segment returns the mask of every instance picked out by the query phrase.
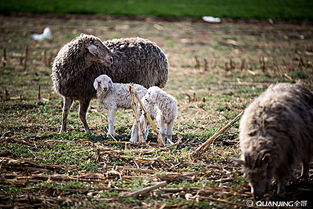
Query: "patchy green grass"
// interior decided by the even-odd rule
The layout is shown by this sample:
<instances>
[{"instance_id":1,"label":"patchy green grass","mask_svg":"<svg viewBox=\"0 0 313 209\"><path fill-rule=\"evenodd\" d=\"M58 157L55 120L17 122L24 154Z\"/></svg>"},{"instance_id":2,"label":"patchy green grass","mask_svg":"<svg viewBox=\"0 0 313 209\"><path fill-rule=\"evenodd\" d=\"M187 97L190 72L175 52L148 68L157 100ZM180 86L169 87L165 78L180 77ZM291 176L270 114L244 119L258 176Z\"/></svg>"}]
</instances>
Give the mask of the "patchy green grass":
<instances>
[{"instance_id":1,"label":"patchy green grass","mask_svg":"<svg viewBox=\"0 0 313 209\"><path fill-rule=\"evenodd\" d=\"M8 1L1 1L0 6L0 11L5 12L11 11L18 12L47 13L54 13L87 14L123 15L132 16L148 16L171 17L195 17L197 18L209 15L217 17L240 18L264 18L287 19L308 19L312 20L313 16L310 10L313 6L312 2L305 0L291 1L293 0L278 0L274 1L268 0L226 0L193 0L195 1L181 0L161 1L151 0L147 1L143 0L138 0L126 1L122 0L108 1L100 1L92 0L86 1L78 0L80 1L69 0L65 2L60 0L27 0L23 1L13 0Z\"/></svg>"},{"instance_id":2,"label":"patchy green grass","mask_svg":"<svg viewBox=\"0 0 313 209\"><path fill-rule=\"evenodd\" d=\"M209 25L205 23L184 21L170 22L154 20L141 21L133 20L98 20L45 18L19 17L10 17L0 16L1 29L0 44L0 90L1 94L0 111L0 204L9 207L23 207L88 208L127 208L131 207L144 208L245 208L244 201L252 198L245 178L242 177L240 166L232 161L240 155L238 144L238 123L234 124L229 130L218 137L201 159L192 161L189 154L243 110L249 103L272 83L302 81L312 88L313 62L312 49L313 31L311 25L273 24L258 23L252 24L229 24ZM77 113L78 103L74 104L69 116L69 133L58 134L60 126L62 107L62 100L53 90L50 76L51 62L58 51L62 46L81 33L91 33L103 39L118 37L140 36L155 41L168 55L170 66L169 80L165 89L177 99L179 106L179 114L174 129L173 142L181 140L181 144L168 148L160 148L155 145L156 137L154 133L149 134L149 145L137 145L129 143L130 132L133 121L132 111L123 109L117 113L116 134L115 140L106 137L107 127L106 113L99 109L96 101L92 101L88 116L88 121L92 130L92 134L85 134ZM54 37L52 41L33 42L30 37L31 33L39 32L47 25L51 27ZM167 185L152 192L126 198L121 197L132 192L160 183L167 180ZM22 61L26 45L30 46L26 71ZM3 52L5 48L7 61L3 66ZM195 57L200 61L200 67L196 66Z\"/></svg>"}]
</instances>

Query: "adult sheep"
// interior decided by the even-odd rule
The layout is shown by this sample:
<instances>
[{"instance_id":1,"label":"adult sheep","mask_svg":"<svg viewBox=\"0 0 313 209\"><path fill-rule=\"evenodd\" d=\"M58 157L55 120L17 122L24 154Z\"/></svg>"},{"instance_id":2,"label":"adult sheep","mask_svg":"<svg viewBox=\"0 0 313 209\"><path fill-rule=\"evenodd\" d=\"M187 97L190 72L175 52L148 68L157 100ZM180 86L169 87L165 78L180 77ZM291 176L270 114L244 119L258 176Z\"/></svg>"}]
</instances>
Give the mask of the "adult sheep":
<instances>
[{"instance_id":1,"label":"adult sheep","mask_svg":"<svg viewBox=\"0 0 313 209\"><path fill-rule=\"evenodd\" d=\"M55 58L52 68L52 79L54 87L57 93L63 97L63 118L60 132L67 131L67 117L74 100L78 100L80 104L79 113L80 118L84 126L85 132L90 132L86 119L86 115L90 100L96 97L96 91L93 86L94 79L102 74L108 75L114 82L123 83L135 83L140 84L147 88L155 85L160 87L164 87L168 78L168 61L166 56L160 48L154 43L148 40L140 38L136 38L114 39L103 42L98 38L92 35L81 34L80 36L63 46Z\"/></svg>"},{"instance_id":2,"label":"adult sheep","mask_svg":"<svg viewBox=\"0 0 313 209\"><path fill-rule=\"evenodd\" d=\"M313 155L313 93L301 84L297 84L279 83L281 84L272 85L262 94L257 98L247 107L241 120L239 129L240 147L242 152L241 159L237 161L243 165L245 176L248 178L252 193L256 199L261 198L266 191L267 187L271 182L272 178L276 180L278 188L276 193L283 193L286 179L291 173L293 169L301 163L302 167L301 177L305 179L309 177L309 163Z\"/></svg>"}]
</instances>

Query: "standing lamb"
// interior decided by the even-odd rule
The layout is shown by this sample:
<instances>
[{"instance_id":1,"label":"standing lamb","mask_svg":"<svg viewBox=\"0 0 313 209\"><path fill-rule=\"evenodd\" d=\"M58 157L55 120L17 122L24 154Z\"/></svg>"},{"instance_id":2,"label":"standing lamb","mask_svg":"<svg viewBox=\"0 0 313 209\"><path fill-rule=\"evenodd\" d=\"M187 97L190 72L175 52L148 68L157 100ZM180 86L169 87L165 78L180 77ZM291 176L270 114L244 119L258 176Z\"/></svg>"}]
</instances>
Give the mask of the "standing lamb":
<instances>
[{"instance_id":1,"label":"standing lamb","mask_svg":"<svg viewBox=\"0 0 313 209\"><path fill-rule=\"evenodd\" d=\"M130 93L128 89L130 84L113 83L110 77L106 75L101 75L96 78L93 84L94 87L97 92L97 98L100 105L108 111L108 131L107 136L115 136L114 128L115 118L116 112L118 108L130 109L132 106ZM133 84L134 87L139 97L141 98L147 93L147 89L142 86L137 84Z\"/></svg>"},{"instance_id":2,"label":"standing lamb","mask_svg":"<svg viewBox=\"0 0 313 209\"><path fill-rule=\"evenodd\" d=\"M282 193L284 189L285 180L291 173L294 167L302 162L302 168L301 177L308 178L309 172L309 163L312 157L313 151L313 93L300 84L295 84L281 83L276 85L272 85L252 103L247 107L240 122L240 147L242 152L241 159L237 161L242 164L244 168L244 174L249 180L251 188L251 192L256 199L262 198L273 178L277 183L277 193Z\"/></svg>"},{"instance_id":3,"label":"standing lamb","mask_svg":"<svg viewBox=\"0 0 313 209\"><path fill-rule=\"evenodd\" d=\"M171 143L172 141L173 129L174 123L178 113L177 102L174 97L166 93L166 92L155 86L149 88L146 95L142 99L143 104L145 108L150 115L152 120L156 119L158 125L160 136L165 144ZM141 127L143 128L144 132L144 137L146 141L147 139L149 128L147 121L143 113L140 118ZM135 123L132 128L132 132L130 142L138 142L138 128Z\"/></svg>"},{"instance_id":4,"label":"standing lamb","mask_svg":"<svg viewBox=\"0 0 313 209\"><path fill-rule=\"evenodd\" d=\"M156 85L160 87L164 87L168 78L168 61L166 56L160 48L154 43L148 40L140 38L136 38L116 39L103 42L95 36L82 34L61 48L54 61L52 68L52 79L56 92L62 96L64 101L63 108L63 118L60 132L66 131L67 127L67 117L74 100L79 100L80 104L79 113L80 118L84 126L86 132L90 132L86 119L87 110L91 99L96 97L96 92L93 86L94 79L102 74L107 74L114 82L123 83L135 83L143 85L147 88L151 86Z\"/></svg>"}]
</instances>

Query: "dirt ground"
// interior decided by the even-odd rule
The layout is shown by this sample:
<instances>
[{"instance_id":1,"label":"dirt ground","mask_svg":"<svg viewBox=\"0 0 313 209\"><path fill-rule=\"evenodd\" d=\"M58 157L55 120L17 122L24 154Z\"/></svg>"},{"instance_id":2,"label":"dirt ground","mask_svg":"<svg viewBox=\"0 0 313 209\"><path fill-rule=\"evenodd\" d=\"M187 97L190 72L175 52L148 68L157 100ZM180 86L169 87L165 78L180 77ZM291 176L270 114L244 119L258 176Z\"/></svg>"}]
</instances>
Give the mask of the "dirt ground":
<instances>
[{"instance_id":1,"label":"dirt ground","mask_svg":"<svg viewBox=\"0 0 313 209\"><path fill-rule=\"evenodd\" d=\"M313 90L313 25L309 22L281 22L273 20L225 21L219 24L212 24L192 19L177 19L137 18L68 15L64 16L44 15L17 15L15 16L0 16L0 48L1 52L0 85L1 98L0 111L0 208L71 208L247 208L247 202L252 201L253 207L257 206L251 195L247 180L242 175L241 168L232 161L240 155L238 140L238 122L216 139L205 154L199 159L190 158L190 154L218 130L224 126L243 110L251 101L272 83L301 81ZM137 145L128 143L133 116L131 110L122 110L118 112L115 126L117 135L115 140L106 137L106 113L99 109L96 101L93 101L89 110L88 121L92 129L92 134L83 133L82 125L77 116L77 102L70 113L69 133L57 134L60 126L62 106L61 98L53 91L50 75L52 62L60 47L82 33L93 34L103 40L126 37L141 37L149 39L158 44L168 56L170 65L169 78L165 90L177 99L179 106L179 115L174 128L174 142L180 142L173 147L161 148L156 145L156 137L154 133L149 134L149 143L145 145ZM283 201L299 201L299 207L312 206L313 175L311 170L309 182L303 182L292 179L288 182L286 195L276 196L274 186L268 192L264 200ZM31 39L31 33L41 33L46 26L51 28L54 39L38 42ZM138 195L131 192L158 185L159 188Z\"/></svg>"}]
</instances>

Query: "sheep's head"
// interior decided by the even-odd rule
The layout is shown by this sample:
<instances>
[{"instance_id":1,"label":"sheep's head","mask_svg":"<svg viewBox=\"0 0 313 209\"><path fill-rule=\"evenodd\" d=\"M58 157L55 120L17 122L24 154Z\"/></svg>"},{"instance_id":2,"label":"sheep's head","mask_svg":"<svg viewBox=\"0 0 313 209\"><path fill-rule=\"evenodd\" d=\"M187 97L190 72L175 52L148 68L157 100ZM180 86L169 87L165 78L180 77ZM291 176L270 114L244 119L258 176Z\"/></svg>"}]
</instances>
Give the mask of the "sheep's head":
<instances>
[{"instance_id":1,"label":"sheep's head","mask_svg":"<svg viewBox=\"0 0 313 209\"><path fill-rule=\"evenodd\" d=\"M111 90L113 85L113 83L111 79L111 78L106 75L102 75L98 76L95 80L93 84L94 88L98 91L105 92L105 93Z\"/></svg>"},{"instance_id":2,"label":"sheep's head","mask_svg":"<svg viewBox=\"0 0 313 209\"><path fill-rule=\"evenodd\" d=\"M265 193L270 183L271 183L272 177L271 165L272 161L271 155L268 150L262 150L262 151L258 153L255 155L251 155L251 153L246 153L243 155L243 159L240 159L236 160L236 162L243 165L243 169L244 175L249 180L249 184L251 188L251 192L253 195L255 199L261 199Z\"/></svg>"},{"instance_id":3,"label":"sheep's head","mask_svg":"<svg viewBox=\"0 0 313 209\"><path fill-rule=\"evenodd\" d=\"M146 101L152 104L156 103L156 102L158 99L159 91L160 91L158 87L152 86L154 87L150 87L147 92L145 97Z\"/></svg>"},{"instance_id":4,"label":"sheep's head","mask_svg":"<svg viewBox=\"0 0 313 209\"><path fill-rule=\"evenodd\" d=\"M87 49L90 54L91 60L94 62L98 62L103 64L108 67L110 67L113 63L113 59L112 52L99 40L94 40L93 43L89 43L86 47Z\"/></svg>"}]
</instances>

